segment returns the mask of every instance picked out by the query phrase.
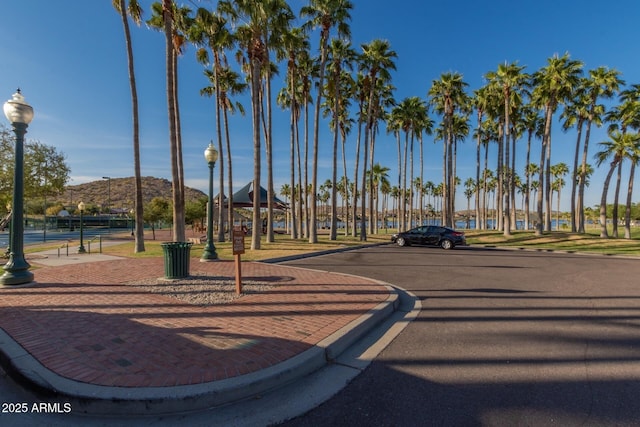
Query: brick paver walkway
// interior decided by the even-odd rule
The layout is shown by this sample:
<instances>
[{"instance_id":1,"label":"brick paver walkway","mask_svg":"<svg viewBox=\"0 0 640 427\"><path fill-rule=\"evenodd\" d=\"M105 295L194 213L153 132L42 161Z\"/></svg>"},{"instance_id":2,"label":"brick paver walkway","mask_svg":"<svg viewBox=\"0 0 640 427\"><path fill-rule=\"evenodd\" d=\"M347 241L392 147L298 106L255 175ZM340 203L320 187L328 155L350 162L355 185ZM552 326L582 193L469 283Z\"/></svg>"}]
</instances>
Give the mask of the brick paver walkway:
<instances>
[{"instance_id":1,"label":"brick paver walkway","mask_svg":"<svg viewBox=\"0 0 640 427\"><path fill-rule=\"evenodd\" d=\"M247 295L229 304L205 307L194 306L164 295L148 293L128 283L136 280L163 277L163 260L159 258L141 258L41 268L35 270L36 286L0 290L0 327L47 368L63 377L96 385L134 387L189 385L225 379L270 367L304 351L386 300L390 294L385 286L364 278L261 263L243 263L243 280L269 281L275 286L263 292ZM231 260L204 264L193 258L190 273L234 279L234 264ZM30 260L35 267L38 260Z\"/></svg>"}]
</instances>

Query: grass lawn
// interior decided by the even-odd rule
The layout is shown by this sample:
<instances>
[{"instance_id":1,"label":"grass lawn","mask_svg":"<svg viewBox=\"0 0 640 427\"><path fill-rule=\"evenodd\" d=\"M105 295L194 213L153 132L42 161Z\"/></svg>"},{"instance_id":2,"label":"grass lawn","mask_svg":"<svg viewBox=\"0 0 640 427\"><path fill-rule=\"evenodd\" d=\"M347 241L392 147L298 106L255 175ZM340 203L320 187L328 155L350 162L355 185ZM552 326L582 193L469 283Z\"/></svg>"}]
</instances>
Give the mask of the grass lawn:
<instances>
[{"instance_id":1,"label":"grass lawn","mask_svg":"<svg viewBox=\"0 0 640 427\"><path fill-rule=\"evenodd\" d=\"M535 236L534 231L514 231L510 237L505 237L502 232L494 231L488 231L466 230L468 244L475 245L511 247L546 250L556 250L614 255L627 255L640 256L640 228L632 229L631 239L617 238L599 238L600 231L595 229L588 230L586 234L580 234L563 231L546 232L541 236ZM624 236L624 230L619 230L619 234Z\"/></svg>"},{"instance_id":2,"label":"grass lawn","mask_svg":"<svg viewBox=\"0 0 640 427\"><path fill-rule=\"evenodd\" d=\"M381 234L367 236L367 241L363 242L357 237L338 235L335 241L329 240L329 235L325 232L318 233L318 243L310 244L307 239L299 239L293 240L289 235L275 234L275 242L267 243L265 237L261 238L260 250L250 250L251 236L245 236L245 253L240 257L246 261L257 261L307 253L339 249L373 243L390 242L391 232L387 233L381 230ZM161 244L164 240L153 240L147 239L145 243L145 252L134 254L134 242L132 241L112 246L106 246L102 249L104 254L129 257L154 257L163 255ZM233 260L232 242L215 242L216 251L220 260ZM204 250L205 243L192 245L191 256L200 256Z\"/></svg>"}]
</instances>

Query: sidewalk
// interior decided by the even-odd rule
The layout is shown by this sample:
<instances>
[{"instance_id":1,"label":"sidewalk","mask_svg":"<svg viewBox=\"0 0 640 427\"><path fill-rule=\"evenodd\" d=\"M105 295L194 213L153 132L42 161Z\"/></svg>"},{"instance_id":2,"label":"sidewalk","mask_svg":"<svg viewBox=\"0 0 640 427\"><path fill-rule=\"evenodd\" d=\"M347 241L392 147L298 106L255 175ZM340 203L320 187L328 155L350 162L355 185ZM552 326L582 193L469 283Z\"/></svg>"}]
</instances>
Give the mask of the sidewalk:
<instances>
[{"instance_id":1,"label":"sidewalk","mask_svg":"<svg viewBox=\"0 0 640 427\"><path fill-rule=\"evenodd\" d=\"M0 288L0 361L6 371L42 393L56 396L55 401L72 402L74 412L103 413L169 413L222 405L264 392L306 375L329 363L367 331L392 314L399 300L392 287L367 278L254 262L242 263L243 280L258 280L275 285L260 293L248 294L229 304L202 307L191 305L161 294L144 292L130 282L163 276L163 260L159 258L121 258L99 254L73 255L74 260L52 262L52 255L37 254L27 258L35 268L35 285ZM190 273L235 280L234 264L231 260L203 264L193 257Z\"/></svg>"}]
</instances>

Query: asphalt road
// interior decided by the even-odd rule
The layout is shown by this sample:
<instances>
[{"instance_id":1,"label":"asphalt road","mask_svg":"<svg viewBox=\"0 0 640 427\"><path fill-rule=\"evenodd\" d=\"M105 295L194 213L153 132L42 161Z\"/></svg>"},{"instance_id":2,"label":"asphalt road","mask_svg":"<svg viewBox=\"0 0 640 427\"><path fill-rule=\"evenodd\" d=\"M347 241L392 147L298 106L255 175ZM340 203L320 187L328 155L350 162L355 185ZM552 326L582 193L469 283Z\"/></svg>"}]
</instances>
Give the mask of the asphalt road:
<instances>
[{"instance_id":1,"label":"asphalt road","mask_svg":"<svg viewBox=\"0 0 640 427\"><path fill-rule=\"evenodd\" d=\"M283 425L288 426L623 426L640 425L640 259L545 252L512 251L469 247L446 251L437 248L385 246L295 261L291 265L366 276L389 282L413 292L422 302L422 313L375 360L367 369L333 398L310 412Z\"/></svg>"}]
</instances>

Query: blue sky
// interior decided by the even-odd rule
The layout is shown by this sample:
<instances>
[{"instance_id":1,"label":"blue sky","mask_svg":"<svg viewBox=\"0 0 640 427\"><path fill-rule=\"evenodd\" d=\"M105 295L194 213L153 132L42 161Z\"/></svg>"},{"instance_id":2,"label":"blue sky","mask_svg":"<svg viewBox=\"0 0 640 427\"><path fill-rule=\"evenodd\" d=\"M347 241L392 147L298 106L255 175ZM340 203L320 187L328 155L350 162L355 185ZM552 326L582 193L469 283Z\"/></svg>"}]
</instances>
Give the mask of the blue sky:
<instances>
[{"instance_id":1,"label":"blue sky","mask_svg":"<svg viewBox=\"0 0 640 427\"><path fill-rule=\"evenodd\" d=\"M531 73L544 66L548 57L566 52L584 62L586 70L603 65L620 70L627 84L640 83L640 50L638 46L640 3L636 0L575 0L421 1L354 0L351 27L354 47L378 38L387 39L398 55L393 81L397 101L409 96L425 97L432 81L446 71L462 72L471 92L484 84L483 76L503 62L517 61ZM133 176L130 97L122 24L110 0L0 0L0 98L9 99L18 86L36 112L27 137L54 146L65 153L71 172L70 186L110 176L114 178ZM163 35L144 26L132 28L140 107L142 174L170 178ZM207 85L202 66L194 60L194 49L190 47L180 61L180 95L186 184L206 192L208 173L202 152L216 133L212 99L199 96L199 89ZM253 160L250 116L235 116L231 123L234 181L238 189L252 179ZM276 190L288 181L288 114L278 108L276 112L274 165ZM397 159L395 138L383 130L376 140L377 161L390 168L389 178L395 184ZM556 121L553 139L552 163L571 163L576 132L563 133ZM441 145L425 139L425 180L441 182ZM475 175L475 142L470 139L458 151L458 174L462 180ZM606 167L601 167L592 178L586 205L598 205ZM319 164L320 183L331 176L329 148L322 148ZM590 161L598 143L607 137L603 129L597 129L592 134ZM330 146L327 122L322 124L321 145ZM184 1L184 5L213 7L215 1ZM355 130L347 145L348 158L353 159ZM147 20L151 1L140 0ZM289 3L296 12L306 2L293 0ZM565 187L563 209L568 210L569 187ZM240 99L250 115L249 98ZM534 144L534 159L539 158L539 143ZM466 201L459 200L457 208L466 209ZM524 165L524 149L520 147L519 158Z\"/></svg>"}]
</instances>

